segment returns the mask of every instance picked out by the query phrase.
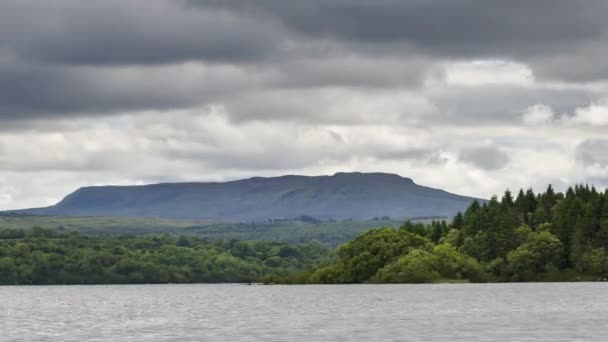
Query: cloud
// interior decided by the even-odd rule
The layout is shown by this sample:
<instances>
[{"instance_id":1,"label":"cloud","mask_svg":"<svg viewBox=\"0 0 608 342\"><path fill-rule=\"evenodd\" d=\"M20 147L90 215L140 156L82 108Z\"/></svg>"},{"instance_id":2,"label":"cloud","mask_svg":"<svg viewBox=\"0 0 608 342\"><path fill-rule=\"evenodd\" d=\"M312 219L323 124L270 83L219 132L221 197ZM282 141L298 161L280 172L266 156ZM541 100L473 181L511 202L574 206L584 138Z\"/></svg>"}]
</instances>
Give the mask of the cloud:
<instances>
[{"instance_id":1,"label":"cloud","mask_svg":"<svg viewBox=\"0 0 608 342\"><path fill-rule=\"evenodd\" d=\"M39 66L26 64L0 65L0 119L11 120L49 116L84 115L97 115L112 114L128 111L161 110L180 108L189 108L220 101L223 97L249 88L253 88L268 81L267 76L251 70L225 65L209 65L195 63L155 67L146 66L104 67L91 67Z\"/></svg>"},{"instance_id":2,"label":"cloud","mask_svg":"<svg viewBox=\"0 0 608 342\"><path fill-rule=\"evenodd\" d=\"M293 89L276 89L252 91L228 101L224 104L228 114L237 121L274 120L287 120L305 122L352 124L383 124L388 123L403 124L414 124L422 117L436 111L434 105L425 97L405 89L374 90L362 88L323 87L321 88Z\"/></svg>"},{"instance_id":3,"label":"cloud","mask_svg":"<svg viewBox=\"0 0 608 342\"><path fill-rule=\"evenodd\" d=\"M586 165L595 165L603 167L608 167L608 140L604 139L588 139L579 144L576 149L576 153L577 159Z\"/></svg>"},{"instance_id":4,"label":"cloud","mask_svg":"<svg viewBox=\"0 0 608 342\"><path fill-rule=\"evenodd\" d=\"M561 129L498 126L472 127L418 127L385 123L362 122L356 125L312 122L272 121L233 121L221 107L202 107L197 109L141 112L105 117L53 120L54 128L50 130L22 130L0 134L0 195L5 200L2 209L49 205L80 186L107 184L141 184L165 181L218 181L257 176L274 176L286 174L331 174L339 171L392 172L413 178L417 183L486 198L507 188L528 187L545 188L549 182L559 189L572 183L599 178L604 167L601 160L577 169L575 164L583 164L576 153L571 154L568 140L559 140L574 133L563 134ZM586 158L601 156L603 146L593 148ZM580 146L579 151L590 150Z\"/></svg>"},{"instance_id":5,"label":"cloud","mask_svg":"<svg viewBox=\"0 0 608 342\"><path fill-rule=\"evenodd\" d=\"M371 5L363 0L313 1L293 6L278 0L247 1L183 0L114 0L90 3L73 0L60 0L48 3L32 0L6 0L0 4L0 119L17 119L43 116L109 114L127 111L163 110L221 103L232 97L250 99L264 93L276 93L287 88L294 91L334 87L368 89L397 88L415 90L424 87L429 78L444 78L449 88L468 87L520 88L535 93L538 81L552 80L588 82L608 77L608 63L597 57L605 55L608 27L602 15L608 7L605 1L591 0L583 6L567 0L528 2L479 1L459 0L406 1L380 0ZM526 102L554 104L543 97ZM460 89L443 96L458 97ZM235 113L237 117L252 117L247 113ZM579 63L591 59L595 63ZM258 95L249 93L252 88Z\"/></svg>"},{"instance_id":6,"label":"cloud","mask_svg":"<svg viewBox=\"0 0 608 342\"><path fill-rule=\"evenodd\" d=\"M188 180L224 180L257 175L306 174L329 174L339 171L379 171L400 173L426 185L483 197L502 192L506 187L560 185L605 179L604 136L608 121L605 100L590 103L590 99L608 99L608 28L606 0L590 0L582 4L567 0L540 1L458 0L332 0L306 1L295 4L280 0L109 0L104 2L19 0L0 0L0 209L49 204L79 186L97 184L125 184Z\"/></svg>"},{"instance_id":7,"label":"cloud","mask_svg":"<svg viewBox=\"0 0 608 342\"><path fill-rule=\"evenodd\" d=\"M466 126L476 126L496 124L502 124L509 125L522 123L522 108L532 107L543 102L555 112L568 112L587 103L590 95L595 91L578 87L564 87L548 83L537 83L533 86L520 86L512 84L488 84L461 86L450 85L439 81L427 88L423 92L437 109L429 119L439 124L448 124Z\"/></svg>"},{"instance_id":8,"label":"cloud","mask_svg":"<svg viewBox=\"0 0 608 342\"><path fill-rule=\"evenodd\" d=\"M552 108L543 104L538 104L527 108L524 112L522 118L524 122L529 125L535 125L544 124L552 122L568 126L583 126L600 127L608 125L608 100L602 99L603 100L586 105L575 107L571 113L564 113L559 120L555 120L556 114Z\"/></svg>"},{"instance_id":9,"label":"cloud","mask_svg":"<svg viewBox=\"0 0 608 342\"><path fill-rule=\"evenodd\" d=\"M572 123L579 124L589 125L594 126L604 126L608 125L608 100L605 99L598 102L593 103L586 107L577 108L573 116L569 119Z\"/></svg>"},{"instance_id":10,"label":"cloud","mask_svg":"<svg viewBox=\"0 0 608 342\"><path fill-rule=\"evenodd\" d=\"M253 3L245 0L225 2L210 0L190 0L191 4L207 10L220 8L259 16L263 18L278 20L294 34L309 39L332 39L357 48L390 51L398 50L401 54L416 51L442 59L491 59L502 57L531 64L540 76L555 79L579 80L584 79L598 79L602 75L590 73L588 67L574 68L570 64L577 64L584 55L599 57L607 52L606 37L608 25L604 19L608 4L601 0L586 1L584 5L566 0L529 2L525 1L475 0L433 0L429 1L411 0L404 1L388 0L376 1L372 4L365 0L312 1L294 6L280 0L264 0ZM608 71L608 63L604 63L602 58L590 58L594 63L594 70Z\"/></svg>"},{"instance_id":11,"label":"cloud","mask_svg":"<svg viewBox=\"0 0 608 342\"><path fill-rule=\"evenodd\" d=\"M531 106L526 109L522 117L524 123L527 125L533 126L545 124L550 122L554 119L555 115L552 109L548 106L540 104L536 104L538 105Z\"/></svg>"},{"instance_id":12,"label":"cloud","mask_svg":"<svg viewBox=\"0 0 608 342\"><path fill-rule=\"evenodd\" d=\"M298 48L296 52L292 52L290 58L281 63L277 64L277 72L280 76L274 85L292 88L301 88L331 86L366 88L416 88L420 87L428 75L438 71L432 60L424 56L369 56L341 50L327 52L323 55L299 57L300 49L306 49L301 53L306 54L311 52L306 50L309 46Z\"/></svg>"},{"instance_id":13,"label":"cloud","mask_svg":"<svg viewBox=\"0 0 608 342\"><path fill-rule=\"evenodd\" d=\"M447 63L446 67L446 74L445 78L448 85L476 86L493 85L516 85L525 86L532 85L534 81L534 75L528 66L522 64L505 61L495 60L484 60L478 61Z\"/></svg>"},{"instance_id":14,"label":"cloud","mask_svg":"<svg viewBox=\"0 0 608 342\"><path fill-rule=\"evenodd\" d=\"M490 170L497 170L505 167L509 163L510 159L508 154L498 148L487 146L489 147L476 147L466 148L461 151L459 155L459 159L464 162L470 163L481 169Z\"/></svg>"},{"instance_id":15,"label":"cloud","mask_svg":"<svg viewBox=\"0 0 608 342\"><path fill-rule=\"evenodd\" d=\"M430 144L430 133L423 129L366 125L362 126L338 125L298 124L280 121L271 123L259 122L233 123L220 108L200 108L195 110L175 110L168 112L153 112L119 116L106 121L93 120L81 121L79 129L67 126L57 126L54 131L7 133L0 136L0 163L5 171L18 172L68 171L79 172L123 172L127 175L156 178L170 171L168 163L188 164L221 170L230 169L253 172L257 170L267 171L305 168L324 162L340 163L355 157L367 157L402 153L402 158L417 158L419 150Z\"/></svg>"},{"instance_id":16,"label":"cloud","mask_svg":"<svg viewBox=\"0 0 608 342\"><path fill-rule=\"evenodd\" d=\"M580 176L579 178L592 181L597 186L608 186L608 139L587 139L579 144L576 148L576 158L578 162Z\"/></svg>"},{"instance_id":17,"label":"cloud","mask_svg":"<svg viewBox=\"0 0 608 342\"><path fill-rule=\"evenodd\" d=\"M179 5L179 1L151 0L113 0L91 3L84 3L74 0L59 0L49 4L31 0L8 0L1 3L0 38L4 45L23 58L44 63L71 65L104 65L163 64L192 61L238 61L263 58L268 53L276 53L280 48L281 27L234 12L223 10L192 11Z\"/></svg>"}]
</instances>

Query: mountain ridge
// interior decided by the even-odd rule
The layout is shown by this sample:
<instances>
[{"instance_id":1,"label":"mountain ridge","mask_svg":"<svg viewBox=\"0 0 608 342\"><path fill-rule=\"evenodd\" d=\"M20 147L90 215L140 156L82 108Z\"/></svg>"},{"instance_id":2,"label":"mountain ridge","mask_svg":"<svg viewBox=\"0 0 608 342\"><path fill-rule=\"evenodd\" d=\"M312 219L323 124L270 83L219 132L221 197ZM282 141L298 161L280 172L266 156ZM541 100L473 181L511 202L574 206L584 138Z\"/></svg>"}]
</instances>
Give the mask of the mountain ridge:
<instances>
[{"instance_id":1,"label":"mountain ridge","mask_svg":"<svg viewBox=\"0 0 608 342\"><path fill-rule=\"evenodd\" d=\"M339 172L333 175L315 176L287 175L275 177L254 177L224 182L183 182L120 186L116 185L82 187L64 197L60 202L50 207L15 210L10 212L38 215L65 216L104 216L137 217L260 221L272 218L291 218L305 215L323 219L367 219L379 216L399 217L432 216L450 216L467 207L476 198L458 195L439 189L418 185L410 178L388 173Z\"/></svg>"}]
</instances>

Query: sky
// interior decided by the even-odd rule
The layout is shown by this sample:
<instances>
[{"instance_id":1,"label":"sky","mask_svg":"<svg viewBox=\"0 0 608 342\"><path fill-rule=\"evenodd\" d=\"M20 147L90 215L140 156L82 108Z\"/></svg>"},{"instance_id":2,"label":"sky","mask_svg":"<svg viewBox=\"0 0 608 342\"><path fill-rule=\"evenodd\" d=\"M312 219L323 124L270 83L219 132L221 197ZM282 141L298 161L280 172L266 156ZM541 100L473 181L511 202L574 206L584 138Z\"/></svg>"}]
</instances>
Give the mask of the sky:
<instances>
[{"instance_id":1,"label":"sky","mask_svg":"<svg viewBox=\"0 0 608 342\"><path fill-rule=\"evenodd\" d=\"M549 183L560 190L583 181L604 189L608 181L608 0L534 0L307 0L298 2L279 0L116 0L94 1L68 0L1 0L0 5L0 210L51 205L80 186L189 181L218 181L289 174L321 175L352 171L397 173L418 183L462 194L487 198L506 189L533 188L542 191Z\"/></svg>"}]
</instances>

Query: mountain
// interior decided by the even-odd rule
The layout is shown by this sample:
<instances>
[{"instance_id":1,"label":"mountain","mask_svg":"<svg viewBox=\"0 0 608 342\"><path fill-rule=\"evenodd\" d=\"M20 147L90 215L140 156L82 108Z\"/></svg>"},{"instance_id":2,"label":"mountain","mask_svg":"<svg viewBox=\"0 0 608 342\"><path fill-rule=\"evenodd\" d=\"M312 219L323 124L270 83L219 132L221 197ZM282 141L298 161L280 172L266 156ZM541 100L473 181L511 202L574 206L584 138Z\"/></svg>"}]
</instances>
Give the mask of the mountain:
<instances>
[{"instance_id":1,"label":"mountain","mask_svg":"<svg viewBox=\"0 0 608 342\"><path fill-rule=\"evenodd\" d=\"M168 183L137 186L103 186L83 187L70 194L54 206L15 211L24 214L63 216L93 216L150 217L196 219L262 221L271 218L292 218L302 216L310 216L321 219L369 219L373 217L388 216L394 218L451 216L460 210L464 210L474 199L415 184L411 179L392 174L378 173L338 173L332 176L286 176L267 178L257 177L227 182L191 183Z\"/></svg>"}]
</instances>

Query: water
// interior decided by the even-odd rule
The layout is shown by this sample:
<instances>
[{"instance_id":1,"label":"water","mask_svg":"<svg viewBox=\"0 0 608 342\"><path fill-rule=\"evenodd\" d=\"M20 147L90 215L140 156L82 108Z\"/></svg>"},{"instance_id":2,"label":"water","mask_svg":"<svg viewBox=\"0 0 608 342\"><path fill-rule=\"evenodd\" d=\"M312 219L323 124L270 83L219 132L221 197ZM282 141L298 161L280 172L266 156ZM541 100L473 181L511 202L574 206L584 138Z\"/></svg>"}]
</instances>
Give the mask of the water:
<instances>
[{"instance_id":1,"label":"water","mask_svg":"<svg viewBox=\"0 0 608 342\"><path fill-rule=\"evenodd\" d=\"M604 341L608 340L608 284L599 283L554 284L407 285L305 286L185 285L127 286L0 287L0 341L295 341Z\"/></svg>"}]
</instances>

